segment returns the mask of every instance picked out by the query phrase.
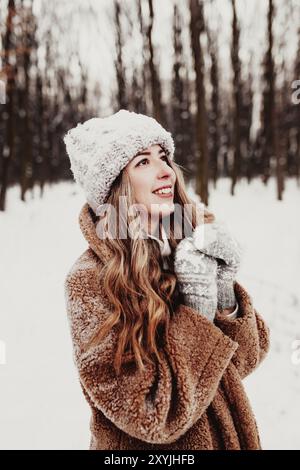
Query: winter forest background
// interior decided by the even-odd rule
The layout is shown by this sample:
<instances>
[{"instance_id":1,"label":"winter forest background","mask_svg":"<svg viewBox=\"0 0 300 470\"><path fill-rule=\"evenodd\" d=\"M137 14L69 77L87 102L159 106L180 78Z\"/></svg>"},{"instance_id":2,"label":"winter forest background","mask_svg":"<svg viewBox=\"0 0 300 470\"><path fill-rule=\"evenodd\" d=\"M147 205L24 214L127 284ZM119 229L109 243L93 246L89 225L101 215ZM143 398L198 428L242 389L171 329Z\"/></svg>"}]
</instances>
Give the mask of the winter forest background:
<instances>
[{"instance_id":1,"label":"winter forest background","mask_svg":"<svg viewBox=\"0 0 300 470\"><path fill-rule=\"evenodd\" d=\"M62 138L69 128L93 116L105 116L123 108L153 116L173 134L176 146L175 159L182 167L190 193L199 198L217 214L227 219L246 249L239 280L251 293L257 308L269 324L271 331L271 351L261 366L244 382L260 428L263 447L267 449L299 449L300 391L300 222L300 0L85 0L0 0L0 391L0 448L5 449L87 449L89 444L89 410L82 396L73 363L62 289L65 273L86 246L77 224L77 217L84 198L73 182Z\"/></svg>"}]
</instances>

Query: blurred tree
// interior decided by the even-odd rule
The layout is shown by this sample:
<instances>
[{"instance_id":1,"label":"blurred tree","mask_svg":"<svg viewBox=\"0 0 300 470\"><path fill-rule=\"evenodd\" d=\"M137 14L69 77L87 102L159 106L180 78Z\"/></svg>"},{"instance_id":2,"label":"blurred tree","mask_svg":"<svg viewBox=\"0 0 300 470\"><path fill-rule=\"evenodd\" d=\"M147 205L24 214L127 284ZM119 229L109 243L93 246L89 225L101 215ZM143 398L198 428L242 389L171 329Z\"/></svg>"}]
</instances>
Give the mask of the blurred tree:
<instances>
[{"instance_id":1,"label":"blurred tree","mask_svg":"<svg viewBox=\"0 0 300 470\"><path fill-rule=\"evenodd\" d=\"M148 0L149 10L149 20L148 27L146 33L147 38L148 42L149 56L150 83L152 98L153 111L152 112L153 117L159 121L162 125L166 126L166 120L165 111L162 102L161 85L157 68L157 64L153 44L152 33L153 35L154 13L153 4L153 0Z\"/></svg>"},{"instance_id":2,"label":"blurred tree","mask_svg":"<svg viewBox=\"0 0 300 470\"><path fill-rule=\"evenodd\" d=\"M174 3L173 12L173 47L174 51L173 74L171 84L171 102L172 124L172 134L173 132L176 148L176 163L186 169L192 169L194 162L194 135L192 134L193 124L190 107L190 96L188 70L185 63L181 33L181 18L179 13L178 6Z\"/></svg>"},{"instance_id":3,"label":"blurred tree","mask_svg":"<svg viewBox=\"0 0 300 470\"><path fill-rule=\"evenodd\" d=\"M22 111L21 115L23 131L23 136L22 140L23 146L23 150L20 154L21 163L20 174L20 193L21 200L25 201L25 194L28 188L32 188L34 183L33 172L33 148L32 143L33 139L32 118L32 104L30 99L31 89L30 91L31 80L31 76L33 48L35 47L35 18L32 11L33 1L31 0L25 6L23 0L21 0L20 18L21 34L20 42L23 44L23 51L20 57L20 62L19 66L23 68L20 72L22 79L22 83L19 83L19 106Z\"/></svg>"},{"instance_id":4,"label":"blurred tree","mask_svg":"<svg viewBox=\"0 0 300 470\"><path fill-rule=\"evenodd\" d=\"M5 79L6 83L6 95L5 104L1 105L1 117L4 123L3 129L4 135L4 140L1 155L1 176L0 199L0 210L3 212L5 208L6 194L9 183L9 173L10 167L15 151L15 98L16 76L15 54L16 46L15 42L14 19L16 15L15 2L14 0L9 0L8 3L7 14L3 39L3 68L2 75Z\"/></svg>"},{"instance_id":5,"label":"blurred tree","mask_svg":"<svg viewBox=\"0 0 300 470\"><path fill-rule=\"evenodd\" d=\"M126 90L126 75L124 62L123 57L123 49L124 45L122 32L121 25L121 5L119 0L114 0L115 18L116 47L117 53L117 57L115 61L115 67L117 79L118 89L118 107L126 109L128 105Z\"/></svg>"},{"instance_id":6,"label":"blurred tree","mask_svg":"<svg viewBox=\"0 0 300 470\"><path fill-rule=\"evenodd\" d=\"M204 76L205 72L204 67L204 56L201 41L201 35L206 32L204 16L203 5L202 0L190 0L189 4L190 8L190 28L192 53L194 61L196 94L197 111L196 114L196 138L200 154L197 158L196 192L200 197L202 202L206 205L208 205L208 154L207 131L207 114L205 96L205 91Z\"/></svg>"},{"instance_id":7,"label":"blurred tree","mask_svg":"<svg viewBox=\"0 0 300 470\"><path fill-rule=\"evenodd\" d=\"M277 110L276 107L277 100L276 89L276 73L273 53L274 45L273 24L275 11L274 10L274 4L273 0L269 0L268 4L267 23L267 32L268 48L265 56L264 63L263 84L264 88L263 93L262 120L262 165L261 169L263 181L266 184L271 176L272 166L276 166L277 186L277 191L278 199L282 199L283 183L278 134Z\"/></svg>"},{"instance_id":8,"label":"blurred tree","mask_svg":"<svg viewBox=\"0 0 300 470\"><path fill-rule=\"evenodd\" d=\"M209 31L207 31L208 39L208 45L211 63L210 72L210 81L212 89L211 96L211 101L209 111L209 139L208 143L209 155L209 178L212 179L215 187L217 181L219 169L219 162L221 139L220 131L221 131L220 113L221 113L220 107L219 84L220 77L219 76L218 54L217 45L217 38Z\"/></svg>"},{"instance_id":9,"label":"blurred tree","mask_svg":"<svg viewBox=\"0 0 300 470\"><path fill-rule=\"evenodd\" d=\"M295 157L295 169L294 173L296 176L299 187L300 185L300 125L299 127L300 119L300 103L296 104L298 105L293 104L293 122L292 129L293 145ZM299 82L300 78L300 26L298 29L298 46L295 60L294 71L294 80ZM299 90L299 85L298 88Z\"/></svg>"},{"instance_id":10,"label":"blurred tree","mask_svg":"<svg viewBox=\"0 0 300 470\"><path fill-rule=\"evenodd\" d=\"M133 81L132 85L133 97L134 110L139 113L146 114L149 107L148 102L149 66L147 58L147 40L144 21L143 17L142 4L141 0L137 0L137 11L139 27L140 34L142 38L142 62L140 74L136 68L133 75Z\"/></svg>"},{"instance_id":11,"label":"blurred tree","mask_svg":"<svg viewBox=\"0 0 300 470\"><path fill-rule=\"evenodd\" d=\"M233 130L234 137L233 140L233 161L231 173L231 194L234 195L234 190L241 168L241 118L242 96L241 67L241 62L239 56L239 50L240 46L239 43L240 31L237 18L235 0L231 0L232 8L232 35L231 56L233 72L233 97L234 107Z\"/></svg>"}]
</instances>

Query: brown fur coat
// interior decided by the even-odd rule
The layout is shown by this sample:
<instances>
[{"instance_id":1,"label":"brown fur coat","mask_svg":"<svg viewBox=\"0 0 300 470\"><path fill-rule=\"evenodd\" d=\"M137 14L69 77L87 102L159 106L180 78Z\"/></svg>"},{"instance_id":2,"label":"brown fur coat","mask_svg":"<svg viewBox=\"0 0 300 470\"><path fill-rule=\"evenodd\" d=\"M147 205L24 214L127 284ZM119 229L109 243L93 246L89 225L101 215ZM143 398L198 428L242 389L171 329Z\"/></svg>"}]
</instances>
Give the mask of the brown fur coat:
<instances>
[{"instance_id":1,"label":"brown fur coat","mask_svg":"<svg viewBox=\"0 0 300 470\"><path fill-rule=\"evenodd\" d=\"M112 366L114 353L118 339L114 328L99 346L91 348L84 352L84 345L110 312L108 303L99 274L102 265L111 255L103 241L98 238L88 204L84 204L80 214L80 227L90 247L80 256L69 271L65 281L66 304L73 345L73 355L83 393L91 409L90 429L91 433L90 450L151 450L156 449L175 450L230 449L262 449L256 422L241 380L251 373L261 363L269 349L269 330L262 318L254 308L251 297L239 283L235 282L235 292L239 307L239 317L233 320L227 319L218 310L214 324L192 309L180 304L171 321L163 352L163 362L155 366L147 365L145 372L139 373L132 360L128 360L121 376L116 376Z\"/></svg>"}]
</instances>

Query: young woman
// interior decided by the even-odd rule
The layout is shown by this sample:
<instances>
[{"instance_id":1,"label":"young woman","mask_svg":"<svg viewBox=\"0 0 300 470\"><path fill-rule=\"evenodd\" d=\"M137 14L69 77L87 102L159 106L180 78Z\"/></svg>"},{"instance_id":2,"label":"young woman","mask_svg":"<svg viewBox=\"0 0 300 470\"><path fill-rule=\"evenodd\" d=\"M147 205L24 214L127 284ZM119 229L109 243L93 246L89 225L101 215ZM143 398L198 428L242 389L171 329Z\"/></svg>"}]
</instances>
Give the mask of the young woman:
<instances>
[{"instance_id":1,"label":"young woman","mask_svg":"<svg viewBox=\"0 0 300 470\"><path fill-rule=\"evenodd\" d=\"M241 381L261 363L269 350L269 329L253 305L252 298L236 279L241 257L240 246L226 228L205 208L189 198L186 192L182 172L174 160L174 143L171 135L153 118L123 110L111 116L91 119L71 129L64 138L75 179L85 192L86 200L79 217L80 228L89 246L68 271L65 283L66 303L73 344L74 359L83 393L92 410L90 450L142 450L262 449L255 418Z\"/></svg>"}]
</instances>

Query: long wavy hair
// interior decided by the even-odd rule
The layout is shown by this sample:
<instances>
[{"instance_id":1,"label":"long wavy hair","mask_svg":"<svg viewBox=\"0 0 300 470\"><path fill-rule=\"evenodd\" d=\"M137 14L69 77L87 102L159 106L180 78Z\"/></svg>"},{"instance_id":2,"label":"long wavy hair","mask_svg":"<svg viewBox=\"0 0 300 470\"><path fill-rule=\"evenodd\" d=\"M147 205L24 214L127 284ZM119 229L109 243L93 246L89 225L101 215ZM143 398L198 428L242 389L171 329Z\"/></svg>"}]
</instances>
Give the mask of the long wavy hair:
<instances>
[{"instance_id":1,"label":"long wavy hair","mask_svg":"<svg viewBox=\"0 0 300 470\"><path fill-rule=\"evenodd\" d=\"M163 261L157 241L150 238L139 238L130 236L125 238L107 238L103 241L108 244L115 255L102 267L101 276L103 280L103 286L109 301L113 307L113 311L93 336L87 346L97 346L113 327L118 327L118 343L113 365L117 374L121 371L122 363L126 356L133 357L140 370L144 370L146 363L154 363L154 359L161 360L159 349L163 346L163 339L168 329L170 319L182 299L177 287L177 278L174 272L174 252L177 245L182 238L182 230L186 235L194 229L200 218L205 224L214 221L214 215L205 209L202 213L198 212L199 206L187 196L183 173L178 164L168 158L168 163L177 175L174 190L174 203L180 205L183 213L179 214L175 211L169 215L168 235L171 253L167 258L169 269L163 269ZM119 213L119 202L121 196L125 197L127 207L137 204L132 189L126 169L124 169L115 180L106 203L114 208L117 220L124 224L127 230L135 215L127 215L126 220ZM159 218L159 234L161 234L163 218ZM182 210L189 203L190 211ZM100 217L94 217L94 223L99 222ZM139 213L135 220L141 221ZM176 237L179 232L179 238Z\"/></svg>"}]
</instances>

